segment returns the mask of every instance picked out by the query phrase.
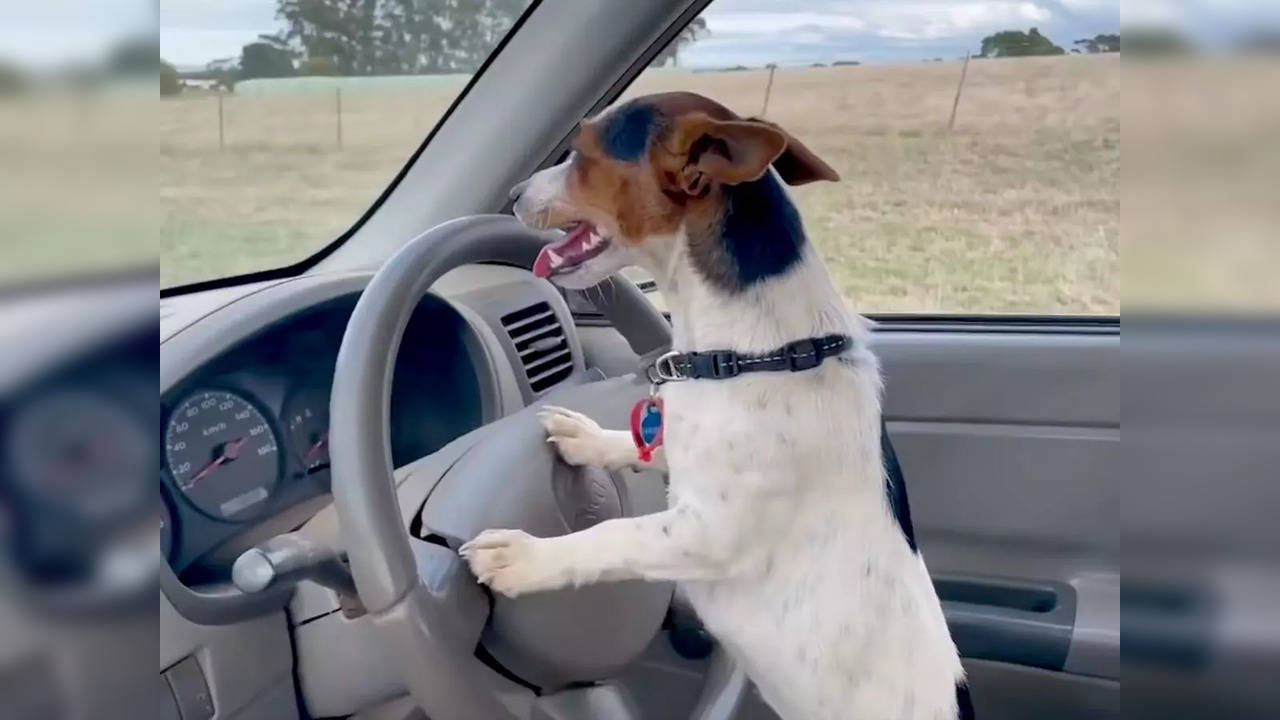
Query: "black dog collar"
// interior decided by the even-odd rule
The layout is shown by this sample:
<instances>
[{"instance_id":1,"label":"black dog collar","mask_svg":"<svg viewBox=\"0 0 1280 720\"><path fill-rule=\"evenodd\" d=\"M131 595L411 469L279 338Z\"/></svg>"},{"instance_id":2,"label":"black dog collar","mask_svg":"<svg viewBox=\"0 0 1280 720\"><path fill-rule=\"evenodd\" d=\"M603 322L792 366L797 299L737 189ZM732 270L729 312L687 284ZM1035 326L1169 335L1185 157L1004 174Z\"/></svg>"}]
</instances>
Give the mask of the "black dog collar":
<instances>
[{"instance_id":1,"label":"black dog collar","mask_svg":"<svg viewBox=\"0 0 1280 720\"><path fill-rule=\"evenodd\" d=\"M730 350L718 350L683 353L672 351L660 356L644 370L648 378L655 386L668 382L701 379L726 379L753 372L798 372L816 368L827 358L839 355L853 345L852 339L844 335L831 335L819 338L806 338L762 354L743 354Z\"/></svg>"}]
</instances>

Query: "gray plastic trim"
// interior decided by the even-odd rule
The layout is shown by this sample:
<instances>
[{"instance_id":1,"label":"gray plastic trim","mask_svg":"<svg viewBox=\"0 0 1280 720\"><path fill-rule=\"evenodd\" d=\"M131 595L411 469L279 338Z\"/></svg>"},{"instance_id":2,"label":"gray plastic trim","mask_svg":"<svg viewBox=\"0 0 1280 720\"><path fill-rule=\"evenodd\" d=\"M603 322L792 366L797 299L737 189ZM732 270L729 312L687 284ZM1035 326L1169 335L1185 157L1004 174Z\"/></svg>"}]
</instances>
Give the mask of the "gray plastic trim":
<instances>
[{"instance_id":1,"label":"gray plastic trim","mask_svg":"<svg viewBox=\"0 0 1280 720\"><path fill-rule=\"evenodd\" d=\"M623 335L636 356L642 357L658 350L670 347L672 339L670 322L658 312L642 313L627 311L639 302L651 305L643 293L632 281L602 283L598 288L598 292L593 292L588 295L599 312L608 319L612 327Z\"/></svg>"},{"instance_id":2,"label":"gray plastic trim","mask_svg":"<svg viewBox=\"0 0 1280 720\"><path fill-rule=\"evenodd\" d=\"M1075 578L1070 582L1076 592L1076 615L1068 652L1063 668L1066 672L1115 679L1120 679L1121 634L1120 577L1119 573L1090 573Z\"/></svg>"},{"instance_id":3,"label":"gray plastic trim","mask_svg":"<svg viewBox=\"0 0 1280 720\"><path fill-rule=\"evenodd\" d=\"M691 716L691 720L733 720L746 697L749 684L744 672L740 669L721 647L717 647L711 656L701 696Z\"/></svg>"},{"instance_id":4,"label":"gray plastic trim","mask_svg":"<svg viewBox=\"0 0 1280 720\"><path fill-rule=\"evenodd\" d=\"M333 274L322 277L305 277L275 284L248 295L214 311L160 342L160 389L161 395L186 378L206 363L269 326L329 300L360 292L368 281L369 273ZM168 303L177 303L180 299L170 299Z\"/></svg>"},{"instance_id":5,"label":"gray plastic trim","mask_svg":"<svg viewBox=\"0 0 1280 720\"><path fill-rule=\"evenodd\" d=\"M188 587L179 580L167 563L160 563L160 590L167 600L182 617L202 625L227 625L237 623L281 609L287 604L293 590L292 586L280 585L258 593L244 593L229 583L197 587Z\"/></svg>"},{"instance_id":6,"label":"gray plastic trim","mask_svg":"<svg viewBox=\"0 0 1280 720\"><path fill-rule=\"evenodd\" d=\"M580 381L584 367L582 351L573 328L573 319L563 299L553 286L526 273L521 273L521 277L500 287L486 286L459 295L458 299L479 316L484 325L492 329L497 340L496 348L501 351L507 365L512 368L521 399L512 409L517 410L535 399L536 395L529 382L526 369L512 340L502 322L504 316L541 302L546 303L551 309L564 334L566 345L569 349L573 367L569 376L561 382Z\"/></svg>"},{"instance_id":7,"label":"gray plastic trim","mask_svg":"<svg viewBox=\"0 0 1280 720\"><path fill-rule=\"evenodd\" d=\"M163 674L168 683L183 720L210 720L215 714L214 701L199 663L195 657L189 656L176 664Z\"/></svg>"},{"instance_id":8,"label":"gray plastic trim","mask_svg":"<svg viewBox=\"0 0 1280 720\"><path fill-rule=\"evenodd\" d=\"M287 622L284 612L271 613L234 625L209 626L194 623L182 616L161 596L159 602L159 667L162 672L188 656L193 656L198 660L219 718L287 720L296 717L296 704L293 689L293 659Z\"/></svg>"},{"instance_id":9,"label":"gray plastic trim","mask_svg":"<svg viewBox=\"0 0 1280 720\"><path fill-rule=\"evenodd\" d=\"M637 705L624 688L615 684L602 684L589 687L571 689L540 697L534 706L531 720L582 720L588 718L592 720L641 720L642 716Z\"/></svg>"}]
</instances>

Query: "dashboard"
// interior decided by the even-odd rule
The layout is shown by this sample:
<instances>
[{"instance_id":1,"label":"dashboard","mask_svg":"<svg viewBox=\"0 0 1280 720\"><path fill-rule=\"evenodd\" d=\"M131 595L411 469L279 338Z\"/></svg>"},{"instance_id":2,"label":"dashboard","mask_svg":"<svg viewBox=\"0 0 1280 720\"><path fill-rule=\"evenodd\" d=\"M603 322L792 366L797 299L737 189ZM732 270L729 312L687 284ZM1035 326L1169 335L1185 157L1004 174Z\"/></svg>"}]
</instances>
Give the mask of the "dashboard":
<instances>
[{"instance_id":1,"label":"dashboard","mask_svg":"<svg viewBox=\"0 0 1280 720\"><path fill-rule=\"evenodd\" d=\"M319 288L272 288L278 300L248 322L262 326L250 333L227 323L232 339L219 350L190 362L191 368L164 388L165 344L163 348L159 462L162 508L161 551L183 586L225 583L235 557L256 543L299 526L331 502L328 444L329 402L336 362L345 327L359 297L358 282L334 281ZM456 286L466 289L447 298L431 292L422 299L409 322L397 352L391 398L390 435L393 466L401 467L435 452L454 439L501 416L540 394L530 387L527 360L561 352L569 368L552 379L571 382L581 371L580 354L563 301L554 290L521 271L495 267L464 270ZM550 316L546 331L521 332L533 317Z\"/></svg>"}]
</instances>

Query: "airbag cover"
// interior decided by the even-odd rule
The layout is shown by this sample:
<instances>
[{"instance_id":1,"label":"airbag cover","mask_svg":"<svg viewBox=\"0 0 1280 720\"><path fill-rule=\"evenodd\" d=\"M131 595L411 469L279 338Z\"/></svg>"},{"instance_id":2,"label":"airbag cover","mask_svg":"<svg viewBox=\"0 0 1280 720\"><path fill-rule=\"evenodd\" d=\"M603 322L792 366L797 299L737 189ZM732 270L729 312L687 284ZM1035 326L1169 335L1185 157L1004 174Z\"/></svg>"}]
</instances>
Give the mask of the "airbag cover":
<instances>
[{"instance_id":1,"label":"airbag cover","mask_svg":"<svg viewBox=\"0 0 1280 720\"><path fill-rule=\"evenodd\" d=\"M537 418L534 407L501 420L447 472L428 499L422 518L424 529L455 540L467 540L486 528L515 528L539 537L560 536L617 516L636 516L663 510L667 504L661 474L570 468L558 459ZM627 580L528 595L513 599L496 595L492 614L481 643L506 669L542 689L554 689L576 682L608 678L638 656L657 633L671 599L672 584ZM558 394L553 402L586 413L606 427L625 427L628 407L645 389L627 379L581 385Z\"/></svg>"}]
</instances>

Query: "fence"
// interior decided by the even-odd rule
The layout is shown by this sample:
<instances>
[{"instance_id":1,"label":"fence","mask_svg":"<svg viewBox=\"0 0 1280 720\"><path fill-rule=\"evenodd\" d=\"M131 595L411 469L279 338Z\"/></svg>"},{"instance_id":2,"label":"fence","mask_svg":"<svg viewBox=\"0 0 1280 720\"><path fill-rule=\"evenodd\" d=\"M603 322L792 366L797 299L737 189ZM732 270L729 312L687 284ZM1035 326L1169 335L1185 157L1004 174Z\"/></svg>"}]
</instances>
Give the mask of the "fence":
<instances>
[{"instance_id":1,"label":"fence","mask_svg":"<svg viewBox=\"0 0 1280 720\"><path fill-rule=\"evenodd\" d=\"M363 78L325 84L251 81L239 84L234 93L190 92L161 102L161 144L173 150L205 151L210 150L234 151L268 147L342 150L348 147L402 146L407 136L416 136L419 141L441 116L461 88L452 75L449 82L392 82L379 78Z\"/></svg>"},{"instance_id":2,"label":"fence","mask_svg":"<svg viewBox=\"0 0 1280 720\"><path fill-rule=\"evenodd\" d=\"M162 114L162 141L172 146L197 147L208 144L220 149L301 146L342 150L348 139L358 137L357 144L384 142L378 138L407 132L423 135L440 117L462 87L467 76L422 76L403 78L304 78L245 81L231 94L197 91L166 102ZM768 116L779 67L770 64L766 69L736 73L690 73L678 71L649 72L636 87L646 86L644 80L677 78L707 79L717 76L739 75L758 83L759 117ZM956 88L947 127L953 130L968 69L967 55ZM788 81L807 68L782 69L778 86L785 91ZM754 108L740 101L733 107L743 114L754 114ZM733 101L751 93L730 92Z\"/></svg>"}]
</instances>

